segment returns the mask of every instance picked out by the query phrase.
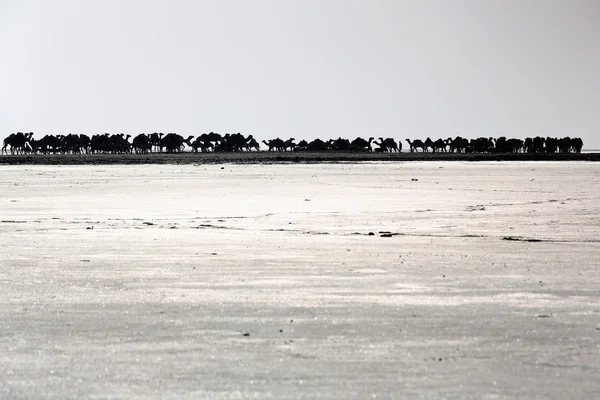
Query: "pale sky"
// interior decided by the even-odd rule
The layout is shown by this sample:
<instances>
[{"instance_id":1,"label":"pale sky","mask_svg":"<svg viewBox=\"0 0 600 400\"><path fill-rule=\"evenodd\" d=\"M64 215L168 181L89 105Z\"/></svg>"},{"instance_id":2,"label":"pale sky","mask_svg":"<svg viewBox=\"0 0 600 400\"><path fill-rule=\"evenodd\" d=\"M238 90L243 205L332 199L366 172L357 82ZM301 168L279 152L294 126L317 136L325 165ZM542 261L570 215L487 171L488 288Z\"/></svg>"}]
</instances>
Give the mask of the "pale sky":
<instances>
[{"instance_id":1,"label":"pale sky","mask_svg":"<svg viewBox=\"0 0 600 400\"><path fill-rule=\"evenodd\" d=\"M0 0L0 138L17 131L34 131L38 138L47 133L106 133L177 132L185 136L209 131L251 134L260 139L293 137L299 139L382 136L397 138L479 137L582 136L585 148L600 148L600 0L123 0Z\"/></svg>"}]
</instances>

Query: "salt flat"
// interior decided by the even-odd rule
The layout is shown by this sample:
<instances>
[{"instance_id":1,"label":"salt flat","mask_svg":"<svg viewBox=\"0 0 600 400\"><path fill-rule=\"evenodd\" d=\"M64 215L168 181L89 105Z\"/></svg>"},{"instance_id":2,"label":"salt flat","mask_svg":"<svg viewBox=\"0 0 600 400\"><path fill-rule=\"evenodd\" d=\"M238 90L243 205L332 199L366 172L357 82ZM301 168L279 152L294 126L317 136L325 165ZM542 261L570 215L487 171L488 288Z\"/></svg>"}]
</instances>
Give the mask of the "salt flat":
<instances>
[{"instance_id":1,"label":"salt flat","mask_svg":"<svg viewBox=\"0 0 600 400\"><path fill-rule=\"evenodd\" d=\"M397 163L258 165L0 166L0 398L193 399L537 398L596 398L600 393L600 164L580 162L525 162L513 163L414 162Z\"/></svg>"}]
</instances>

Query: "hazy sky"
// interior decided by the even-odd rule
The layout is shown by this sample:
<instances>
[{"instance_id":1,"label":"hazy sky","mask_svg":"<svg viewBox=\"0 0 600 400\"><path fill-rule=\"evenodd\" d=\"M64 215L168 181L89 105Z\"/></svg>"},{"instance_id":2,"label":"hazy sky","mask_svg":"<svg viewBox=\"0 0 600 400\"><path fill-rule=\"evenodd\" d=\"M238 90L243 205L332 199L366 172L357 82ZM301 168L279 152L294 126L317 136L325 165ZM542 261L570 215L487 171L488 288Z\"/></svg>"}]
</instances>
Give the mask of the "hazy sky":
<instances>
[{"instance_id":1,"label":"hazy sky","mask_svg":"<svg viewBox=\"0 0 600 400\"><path fill-rule=\"evenodd\" d=\"M302 139L389 135L398 139L457 136L582 136L586 148L600 148L600 1L594 0L86 0L0 0L0 138L14 131L34 131L38 138L47 133L110 133L173 132L196 135L205 131L250 133L261 139L280 137Z\"/></svg>"}]
</instances>

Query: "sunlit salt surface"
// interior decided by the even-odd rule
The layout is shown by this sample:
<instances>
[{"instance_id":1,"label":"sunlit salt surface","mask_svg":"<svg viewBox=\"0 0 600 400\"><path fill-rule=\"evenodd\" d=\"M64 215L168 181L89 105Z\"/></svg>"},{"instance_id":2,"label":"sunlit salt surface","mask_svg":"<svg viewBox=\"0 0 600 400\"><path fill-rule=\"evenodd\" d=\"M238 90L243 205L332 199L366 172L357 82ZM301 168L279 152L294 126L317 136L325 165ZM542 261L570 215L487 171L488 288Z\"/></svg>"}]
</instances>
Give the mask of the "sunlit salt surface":
<instances>
[{"instance_id":1,"label":"sunlit salt surface","mask_svg":"<svg viewBox=\"0 0 600 400\"><path fill-rule=\"evenodd\" d=\"M524 162L514 163L410 162L315 165L268 165L0 166L0 398L319 398L490 397L513 398L593 398L600 390L600 271L600 164L579 162Z\"/></svg>"}]
</instances>

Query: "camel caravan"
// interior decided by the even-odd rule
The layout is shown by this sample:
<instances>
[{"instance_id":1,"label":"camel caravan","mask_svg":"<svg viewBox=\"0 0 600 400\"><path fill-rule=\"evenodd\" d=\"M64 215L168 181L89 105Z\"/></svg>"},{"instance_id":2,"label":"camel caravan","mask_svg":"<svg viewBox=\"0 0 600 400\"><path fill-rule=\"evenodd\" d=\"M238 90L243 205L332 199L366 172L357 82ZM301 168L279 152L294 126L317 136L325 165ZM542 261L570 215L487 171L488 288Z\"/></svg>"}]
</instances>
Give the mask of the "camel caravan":
<instances>
[{"instance_id":1,"label":"camel caravan","mask_svg":"<svg viewBox=\"0 0 600 400\"><path fill-rule=\"evenodd\" d=\"M131 135L119 134L107 134L88 136L84 134L46 135L38 140L33 138L34 134L18 132L10 135L4 139L1 154L115 154L180 153L185 151L198 153L217 152L267 151L271 152L304 151L316 152L329 151L398 153L403 151L402 142L391 138L357 138L351 141L343 138L326 140L317 139L310 141L302 140L296 143L295 138L263 140L265 148L261 149L260 145L252 135L246 136L240 133L222 135L212 132L186 138L176 133L162 133L140 134L131 139ZM507 137L467 139L461 137L433 140L427 137L426 141L405 139L409 152L438 153L442 152L453 153L580 153L584 144L581 138L544 138L540 136L523 140Z\"/></svg>"}]
</instances>

